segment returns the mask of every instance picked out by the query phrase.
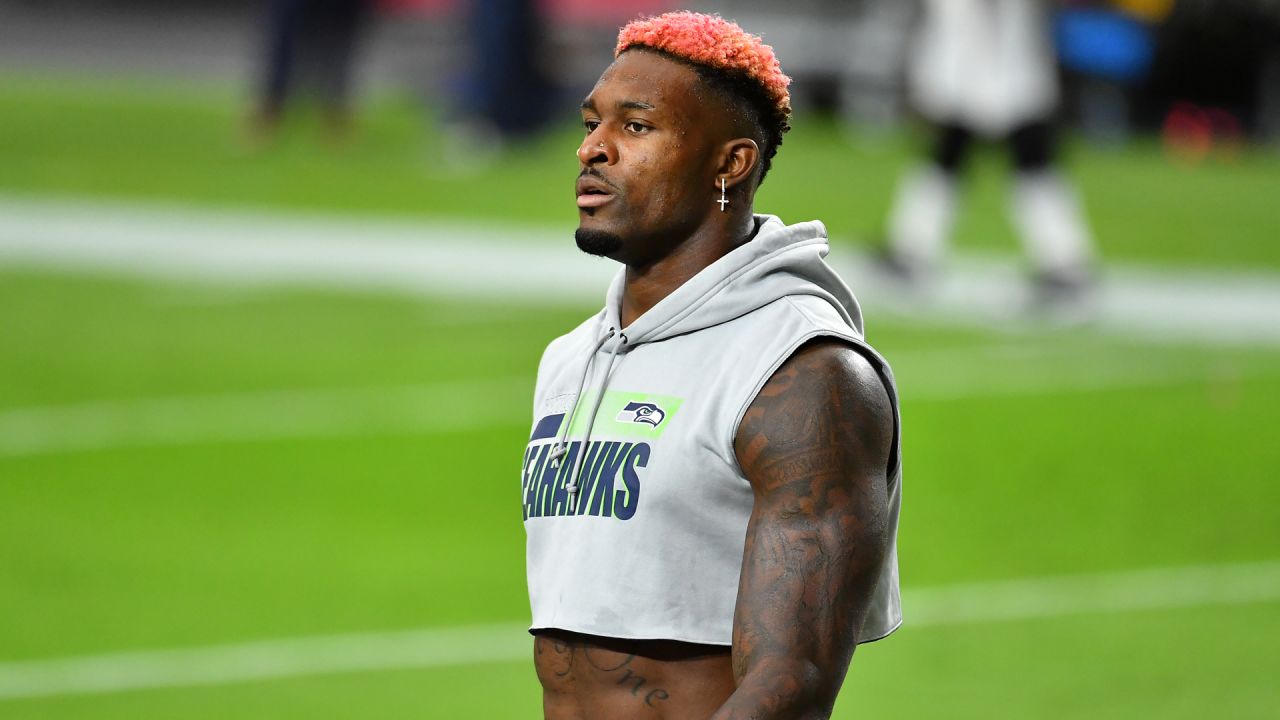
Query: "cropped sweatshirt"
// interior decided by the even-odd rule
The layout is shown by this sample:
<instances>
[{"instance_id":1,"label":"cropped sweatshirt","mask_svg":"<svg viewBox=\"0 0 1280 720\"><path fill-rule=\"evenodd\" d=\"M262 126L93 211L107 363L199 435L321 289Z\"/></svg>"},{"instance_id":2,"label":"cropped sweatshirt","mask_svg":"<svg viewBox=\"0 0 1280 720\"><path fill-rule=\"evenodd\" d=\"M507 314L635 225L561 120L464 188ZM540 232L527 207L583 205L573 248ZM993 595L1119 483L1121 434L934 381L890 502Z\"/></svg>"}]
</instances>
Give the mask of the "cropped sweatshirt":
<instances>
[{"instance_id":1,"label":"cropped sweatshirt","mask_svg":"<svg viewBox=\"0 0 1280 720\"><path fill-rule=\"evenodd\" d=\"M894 443L887 474L890 542L858 643L878 639L897 629L902 620L896 548L902 477L897 393L889 366L864 340L861 312L852 293L824 260L828 250L825 228L818 221L787 226L775 216L757 215L757 234L690 279L625 328L619 322L625 267L614 278L601 311L546 347L538 371L531 436L523 460L521 484L533 631L551 628L626 639L664 639L729 646L746 532L754 495L734 453L734 441L741 419L765 382L806 341L819 337L837 338L862 353L880 374L894 407Z\"/></svg>"}]
</instances>

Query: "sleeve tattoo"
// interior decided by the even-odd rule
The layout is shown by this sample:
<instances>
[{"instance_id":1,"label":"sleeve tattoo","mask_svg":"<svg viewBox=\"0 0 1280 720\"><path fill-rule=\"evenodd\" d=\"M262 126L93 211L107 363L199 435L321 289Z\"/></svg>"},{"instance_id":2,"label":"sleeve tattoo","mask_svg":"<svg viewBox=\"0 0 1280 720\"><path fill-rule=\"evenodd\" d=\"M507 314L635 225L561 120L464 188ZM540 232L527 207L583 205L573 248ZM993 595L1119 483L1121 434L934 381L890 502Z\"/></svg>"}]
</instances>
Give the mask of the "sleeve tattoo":
<instances>
[{"instance_id":1,"label":"sleeve tattoo","mask_svg":"<svg viewBox=\"0 0 1280 720\"><path fill-rule=\"evenodd\" d=\"M828 718L847 670L887 547L887 474L894 434L894 411L880 375L858 351L838 341L823 339L805 345L768 380L744 416L735 440L737 457L754 491L755 503L748 527L734 623L732 658L737 689L712 719Z\"/></svg>"}]
</instances>

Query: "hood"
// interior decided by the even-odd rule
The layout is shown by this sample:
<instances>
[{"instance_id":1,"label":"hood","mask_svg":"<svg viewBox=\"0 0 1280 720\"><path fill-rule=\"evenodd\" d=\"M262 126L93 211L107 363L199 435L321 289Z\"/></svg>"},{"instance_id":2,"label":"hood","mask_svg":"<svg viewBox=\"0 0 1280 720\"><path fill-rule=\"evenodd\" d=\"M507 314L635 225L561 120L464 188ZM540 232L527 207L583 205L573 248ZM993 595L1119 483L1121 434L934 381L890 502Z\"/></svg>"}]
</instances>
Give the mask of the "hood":
<instances>
[{"instance_id":1,"label":"hood","mask_svg":"<svg viewBox=\"0 0 1280 720\"><path fill-rule=\"evenodd\" d=\"M731 251L698 273L625 328L626 344L632 347L696 331L730 321L787 296L813 295L829 303L860 336L863 331L861 311L851 291L824 260L829 251L826 229L820 221L809 221L788 226L774 215L755 215L758 230L754 238ZM602 327L618 329L626 270L623 266L614 278L607 295ZM603 349L612 350L621 337L606 340Z\"/></svg>"}]
</instances>

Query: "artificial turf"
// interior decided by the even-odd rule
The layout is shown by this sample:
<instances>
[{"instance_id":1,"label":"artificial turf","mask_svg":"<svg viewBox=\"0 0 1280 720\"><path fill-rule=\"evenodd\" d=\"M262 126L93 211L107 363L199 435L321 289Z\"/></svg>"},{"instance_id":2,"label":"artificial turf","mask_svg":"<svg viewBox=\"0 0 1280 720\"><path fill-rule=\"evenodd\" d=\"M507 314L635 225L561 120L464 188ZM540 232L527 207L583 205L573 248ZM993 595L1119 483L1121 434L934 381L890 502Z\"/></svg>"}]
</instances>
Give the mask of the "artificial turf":
<instances>
[{"instance_id":1,"label":"artificial turf","mask_svg":"<svg viewBox=\"0 0 1280 720\"><path fill-rule=\"evenodd\" d=\"M0 663L91 654L354 632L521 622L527 618L517 470L528 430L533 373L543 345L595 309L311 290L117 279L8 265L0 269L0 425L14 436L0 439ZM996 333L870 317L870 339L892 361L902 389L906 470L900 549L904 585L910 590L1014 578L1280 559L1275 398L1280 394L1280 350L1169 341L1155 343L1075 332ZM376 215L501 219L560 226L571 221L572 127L563 128L487 167L445 167L422 108L390 98L367 105L360 133L344 146L328 146L304 117L275 145L249 152L237 133L240 109L232 92L8 77L0 88L0 192ZM1270 717L1280 702L1270 670L1280 609L1273 596L1253 602L938 625L906 625L897 635L859 650L835 717L934 718ZM1106 256L1136 263L1280 268L1273 200L1280 160L1260 150L1187 168L1144 140L1122 150L1071 145L1071 172L1079 180ZM115 693L0 700L0 718L526 718L540 715L532 663L499 661L422 669L395 669ZM913 143L900 134L874 141L804 117L786 142L758 205L791 220L820 216L842 243L872 241ZM333 411L368 414L346 432L191 436L68 447L53 441L88 432L101 409L171 398L222 428L236 425L220 400L283 391L327 397ZM1002 158L980 156L956 242L968 248L1012 250L1015 242L1002 216ZM413 387L466 387L465 403L411 401ZM14 417L60 419L25 441ZM463 417L478 407L484 420L441 429L435 417Z\"/></svg>"},{"instance_id":2,"label":"artificial turf","mask_svg":"<svg viewBox=\"0 0 1280 720\"><path fill-rule=\"evenodd\" d=\"M569 328L587 308L513 308L465 319L466 307L453 301L347 296L314 291L199 288L191 302L173 285L6 270L1 274L0 411L162 397L187 397L195 414L207 398L273 390L373 389L525 377L529 386L476 394L469 401L505 407L485 427L425 432L410 423L337 435L127 444L80 451L12 452L0 462L0 661L391 629L519 622L526 617L517 470L527 428L532 375L543 340ZM1270 437L1280 370L1276 351L1145 344L1051 334L1000 336L938 328L882 326L873 339L895 364L903 391L907 469L900 552L907 589L1007 578L1275 559L1280 547L1272 510L1280 501L1273 471L1280 457ZM1119 717L1128 715L1263 717L1276 698L1265 667L1280 608L1272 601L1240 606L1211 606L914 628L909 624L897 636L859 650L837 717ZM538 714L536 681L527 663L494 662L96 695L0 701L1 717L530 717ZM1074 377L1106 377L1108 381L1084 391ZM422 414L460 412L455 406L423 406Z\"/></svg>"}]
</instances>

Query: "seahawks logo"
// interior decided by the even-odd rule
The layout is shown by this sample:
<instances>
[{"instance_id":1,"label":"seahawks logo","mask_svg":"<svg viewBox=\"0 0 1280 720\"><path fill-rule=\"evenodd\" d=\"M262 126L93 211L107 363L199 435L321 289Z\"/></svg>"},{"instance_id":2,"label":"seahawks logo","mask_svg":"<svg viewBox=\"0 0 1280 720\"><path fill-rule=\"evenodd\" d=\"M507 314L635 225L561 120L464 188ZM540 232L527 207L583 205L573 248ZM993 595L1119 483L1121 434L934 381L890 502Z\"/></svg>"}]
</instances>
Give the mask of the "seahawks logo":
<instances>
[{"instance_id":1,"label":"seahawks logo","mask_svg":"<svg viewBox=\"0 0 1280 720\"><path fill-rule=\"evenodd\" d=\"M642 423L657 427L665 417L665 411L654 403L632 401L628 403L615 419L619 422L627 422Z\"/></svg>"}]
</instances>

